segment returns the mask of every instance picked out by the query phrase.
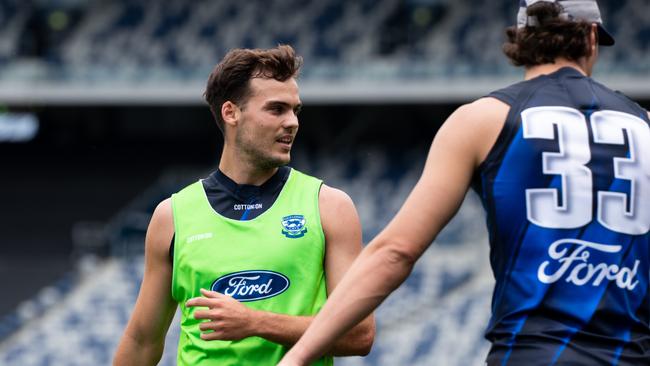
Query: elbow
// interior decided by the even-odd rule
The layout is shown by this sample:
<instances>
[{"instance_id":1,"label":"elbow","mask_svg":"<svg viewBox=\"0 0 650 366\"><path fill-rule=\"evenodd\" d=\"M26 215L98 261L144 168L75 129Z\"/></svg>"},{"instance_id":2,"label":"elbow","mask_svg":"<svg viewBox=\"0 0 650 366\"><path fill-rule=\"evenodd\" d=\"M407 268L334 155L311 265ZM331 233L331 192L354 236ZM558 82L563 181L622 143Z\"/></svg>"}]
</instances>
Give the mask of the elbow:
<instances>
[{"instance_id":1,"label":"elbow","mask_svg":"<svg viewBox=\"0 0 650 366\"><path fill-rule=\"evenodd\" d=\"M382 244L378 249L384 262L387 266L392 268L395 267L412 268L420 256L412 250L410 245L399 240L393 240Z\"/></svg>"},{"instance_id":2,"label":"elbow","mask_svg":"<svg viewBox=\"0 0 650 366\"><path fill-rule=\"evenodd\" d=\"M375 322L372 316L363 321L349 332L349 338L350 342L345 342L348 346L340 348L335 356L366 356L371 352L375 337Z\"/></svg>"},{"instance_id":3,"label":"elbow","mask_svg":"<svg viewBox=\"0 0 650 366\"><path fill-rule=\"evenodd\" d=\"M367 340L361 340L359 344L347 354L341 356L359 356L363 357L368 355L370 352L372 348L373 342L373 340L365 341Z\"/></svg>"},{"instance_id":4,"label":"elbow","mask_svg":"<svg viewBox=\"0 0 650 366\"><path fill-rule=\"evenodd\" d=\"M145 338L141 332L134 332L127 328L114 355L112 366L136 365L145 364L157 364L162 357L164 349L164 338L156 340Z\"/></svg>"},{"instance_id":5,"label":"elbow","mask_svg":"<svg viewBox=\"0 0 650 366\"><path fill-rule=\"evenodd\" d=\"M375 325L373 320L372 323L363 333L360 337L358 347L356 351L356 355L361 356L367 356L370 352L372 348L374 342L375 334Z\"/></svg>"}]
</instances>

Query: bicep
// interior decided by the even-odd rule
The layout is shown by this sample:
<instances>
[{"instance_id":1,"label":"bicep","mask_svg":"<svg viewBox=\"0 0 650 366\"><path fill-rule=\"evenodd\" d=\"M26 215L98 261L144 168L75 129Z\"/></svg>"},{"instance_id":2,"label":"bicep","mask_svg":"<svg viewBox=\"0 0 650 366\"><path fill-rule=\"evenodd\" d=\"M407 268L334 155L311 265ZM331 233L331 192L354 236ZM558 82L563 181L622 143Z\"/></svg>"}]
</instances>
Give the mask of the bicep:
<instances>
[{"instance_id":1,"label":"bicep","mask_svg":"<svg viewBox=\"0 0 650 366\"><path fill-rule=\"evenodd\" d=\"M391 243L400 247L402 251L415 258L419 257L458 210L470 185L476 167L484 160L495 141L504 123L508 107L497 101L483 99L460 108L450 116L437 133L429 151L421 177L396 216L381 234L378 242Z\"/></svg>"},{"instance_id":2,"label":"bicep","mask_svg":"<svg viewBox=\"0 0 650 366\"><path fill-rule=\"evenodd\" d=\"M415 255L419 256L433 240L438 233L457 211L461 204L468 188L474 169L474 159L470 153L450 143L456 137L448 136L442 128L431 146L424 169L416 185L395 217L382 233L382 236L395 237L397 242L404 243L410 247L408 251Z\"/></svg>"},{"instance_id":3,"label":"bicep","mask_svg":"<svg viewBox=\"0 0 650 366\"><path fill-rule=\"evenodd\" d=\"M140 291L127 330L134 337L147 341L160 341L165 335L175 312L176 304L171 295L172 266L168 256L170 242L174 232L170 205L168 200L162 202L156 209L148 229L145 241L145 269Z\"/></svg>"},{"instance_id":4,"label":"bicep","mask_svg":"<svg viewBox=\"0 0 650 366\"><path fill-rule=\"evenodd\" d=\"M362 234L360 221L354 204L348 195L341 191L323 185L319 199L321 206L321 219L326 241L325 264L324 262L328 296L332 293L360 253L362 249ZM360 347L367 350L362 352L367 353L374 337L374 318L371 314L358 324L340 340L344 344L343 350L352 345L361 342ZM355 352L351 353L344 352L340 355L355 355Z\"/></svg>"},{"instance_id":5,"label":"bicep","mask_svg":"<svg viewBox=\"0 0 650 366\"><path fill-rule=\"evenodd\" d=\"M331 293L362 249L362 238L360 221L355 207L351 199L342 191L323 185L319 198L322 224L326 242L324 264L327 282L327 292Z\"/></svg>"}]
</instances>

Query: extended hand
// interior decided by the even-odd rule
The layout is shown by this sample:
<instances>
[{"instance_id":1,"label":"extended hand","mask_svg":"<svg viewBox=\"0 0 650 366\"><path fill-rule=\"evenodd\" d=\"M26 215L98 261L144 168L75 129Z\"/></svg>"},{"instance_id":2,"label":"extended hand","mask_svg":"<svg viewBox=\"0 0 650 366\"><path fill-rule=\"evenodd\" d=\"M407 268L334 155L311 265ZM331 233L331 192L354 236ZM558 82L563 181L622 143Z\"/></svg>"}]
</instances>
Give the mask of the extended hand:
<instances>
[{"instance_id":1,"label":"extended hand","mask_svg":"<svg viewBox=\"0 0 650 366\"><path fill-rule=\"evenodd\" d=\"M203 322L198 326L202 332L200 336L202 340L238 340L255 335L253 329L255 322L254 317L256 312L231 297L217 292L200 289L203 296L190 299L186 303L186 307L207 307L207 310L196 310L194 313L194 319L208 319L209 321Z\"/></svg>"}]
</instances>

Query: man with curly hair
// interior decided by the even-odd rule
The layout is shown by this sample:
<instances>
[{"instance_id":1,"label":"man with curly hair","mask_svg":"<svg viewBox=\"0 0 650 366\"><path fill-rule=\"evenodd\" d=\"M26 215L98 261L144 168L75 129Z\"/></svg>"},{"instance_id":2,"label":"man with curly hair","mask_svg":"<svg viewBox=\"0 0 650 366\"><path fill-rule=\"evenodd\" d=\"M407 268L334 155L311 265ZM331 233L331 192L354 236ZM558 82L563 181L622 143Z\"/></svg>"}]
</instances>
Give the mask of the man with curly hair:
<instances>
[{"instance_id":1,"label":"man with curly hair","mask_svg":"<svg viewBox=\"0 0 650 366\"><path fill-rule=\"evenodd\" d=\"M486 365L626 365L650 365L650 113L620 93L614 91L590 78L601 46L614 45L614 40L603 26L597 3L591 0L542 1L521 1L517 25L508 29L504 51L514 65L525 67L524 80L459 108L446 120L434 139L421 178L392 222L365 248L300 341L288 352L280 366L304 365L328 348L330 343L375 308L406 279L418 259L457 210L470 186L479 194L486 210L491 250L490 261L496 281L492 302L492 316L485 334L491 345Z\"/></svg>"}]
</instances>

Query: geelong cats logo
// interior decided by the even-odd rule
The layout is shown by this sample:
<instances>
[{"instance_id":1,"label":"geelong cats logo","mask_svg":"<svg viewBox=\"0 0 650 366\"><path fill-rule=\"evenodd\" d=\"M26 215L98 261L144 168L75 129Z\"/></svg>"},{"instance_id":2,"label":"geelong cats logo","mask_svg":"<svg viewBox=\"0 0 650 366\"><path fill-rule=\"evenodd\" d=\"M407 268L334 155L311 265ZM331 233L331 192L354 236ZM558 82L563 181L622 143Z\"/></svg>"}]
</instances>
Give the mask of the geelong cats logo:
<instances>
[{"instance_id":1,"label":"geelong cats logo","mask_svg":"<svg viewBox=\"0 0 650 366\"><path fill-rule=\"evenodd\" d=\"M282 228L283 226L282 234L289 238L299 238L304 236L308 229L305 227L306 221L305 217L302 215L290 215L282 218Z\"/></svg>"},{"instance_id":2,"label":"geelong cats logo","mask_svg":"<svg viewBox=\"0 0 650 366\"><path fill-rule=\"evenodd\" d=\"M256 301L276 296L284 292L290 285L289 279L284 275L277 272L262 270L251 270L232 273L221 277L214 281L211 287L212 291L219 292L232 297L242 302Z\"/></svg>"}]
</instances>

